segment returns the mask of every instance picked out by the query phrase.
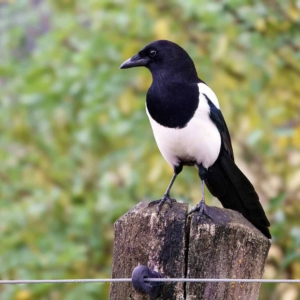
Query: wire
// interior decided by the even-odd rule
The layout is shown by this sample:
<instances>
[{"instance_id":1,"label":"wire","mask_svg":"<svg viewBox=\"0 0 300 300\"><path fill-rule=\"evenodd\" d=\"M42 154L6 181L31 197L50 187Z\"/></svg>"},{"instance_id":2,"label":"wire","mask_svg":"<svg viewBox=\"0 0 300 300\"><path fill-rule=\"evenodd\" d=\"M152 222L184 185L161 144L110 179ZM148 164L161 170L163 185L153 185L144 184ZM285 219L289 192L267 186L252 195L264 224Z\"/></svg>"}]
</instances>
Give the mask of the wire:
<instances>
[{"instance_id":1,"label":"wire","mask_svg":"<svg viewBox=\"0 0 300 300\"><path fill-rule=\"evenodd\" d=\"M52 279L42 280L0 280L0 284L37 284L56 283L96 283L115 282L130 282L133 280L130 278L120 278L112 279L109 278L105 279L56 279L50 280Z\"/></svg>"},{"instance_id":2,"label":"wire","mask_svg":"<svg viewBox=\"0 0 300 300\"><path fill-rule=\"evenodd\" d=\"M235 282L256 283L300 283L300 279L243 279L217 278L167 278L148 278L150 279L145 279L145 281L150 282L196 282L194 283L201 282Z\"/></svg>"},{"instance_id":3,"label":"wire","mask_svg":"<svg viewBox=\"0 0 300 300\"><path fill-rule=\"evenodd\" d=\"M233 282L256 283L300 283L300 279L240 279L220 278L222 279L216 278L209 278L211 279L203 278L149 278L144 280L147 282L188 282L192 283L211 282ZM55 284L62 283L97 283L120 282L130 282L133 280L130 278L118 278L112 279L109 278L105 279L72 279L36 280L0 280L0 284L36 284L57 283Z\"/></svg>"}]
</instances>

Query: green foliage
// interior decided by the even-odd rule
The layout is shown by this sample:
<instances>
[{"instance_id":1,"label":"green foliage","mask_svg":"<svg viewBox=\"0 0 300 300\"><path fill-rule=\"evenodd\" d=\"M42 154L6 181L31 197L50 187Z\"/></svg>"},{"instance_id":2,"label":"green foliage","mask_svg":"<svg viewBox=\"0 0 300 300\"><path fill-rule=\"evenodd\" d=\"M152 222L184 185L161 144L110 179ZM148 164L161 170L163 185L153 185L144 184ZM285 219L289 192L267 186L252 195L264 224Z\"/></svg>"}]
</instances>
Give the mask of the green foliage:
<instances>
[{"instance_id":1,"label":"green foliage","mask_svg":"<svg viewBox=\"0 0 300 300\"><path fill-rule=\"evenodd\" d=\"M194 59L200 77L214 89L218 97L231 134L238 163L254 183L271 220L274 240L266 270L266 277L285 278L300 278L299 248L300 174L300 125L299 114L300 38L299 34L300 16L299 2L289 1L207 1L185 1L181 0L142 2L136 0L128 1L34 1L10 1L0 7L0 132L0 228L1 236L0 261L0 279L99 278L110 276L114 221L143 198L154 199L161 196L173 172L158 152L144 109L145 94L151 82L151 76L146 69L119 71L119 65L146 44L156 39L169 39L182 45ZM107 299L109 286L104 284L0 286L2 300L53 299ZM196 203L200 197L200 184L195 170L186 167L172 190L172 195L179 199ZM261 299L300 299L299 287L263 285ZM211 205L219 205L216 199L210 198Z\"/></svg>"}]
</instances>

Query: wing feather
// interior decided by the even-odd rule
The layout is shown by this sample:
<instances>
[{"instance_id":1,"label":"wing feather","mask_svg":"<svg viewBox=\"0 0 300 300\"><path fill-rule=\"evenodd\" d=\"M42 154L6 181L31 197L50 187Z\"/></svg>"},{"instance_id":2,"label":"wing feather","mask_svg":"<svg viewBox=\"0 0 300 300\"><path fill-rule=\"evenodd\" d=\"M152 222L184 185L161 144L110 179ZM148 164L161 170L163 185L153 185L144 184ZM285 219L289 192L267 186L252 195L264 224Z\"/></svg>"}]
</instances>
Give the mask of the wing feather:
<instances>
[{"instance_id":1,"label":"wing feather","mask_svg":"<svg viewBox=\"0 0 300 300\"><path fill-rule=\"evenodd\" d=\"M206 94L203 94L207 101L209 106L210 106L210 117L218 129L220 133L221 137L222 145L231 158L234 160L234 156L231 141L230 135L224 118L221 111L214 104Z\"/></svg>"}]
</instances>

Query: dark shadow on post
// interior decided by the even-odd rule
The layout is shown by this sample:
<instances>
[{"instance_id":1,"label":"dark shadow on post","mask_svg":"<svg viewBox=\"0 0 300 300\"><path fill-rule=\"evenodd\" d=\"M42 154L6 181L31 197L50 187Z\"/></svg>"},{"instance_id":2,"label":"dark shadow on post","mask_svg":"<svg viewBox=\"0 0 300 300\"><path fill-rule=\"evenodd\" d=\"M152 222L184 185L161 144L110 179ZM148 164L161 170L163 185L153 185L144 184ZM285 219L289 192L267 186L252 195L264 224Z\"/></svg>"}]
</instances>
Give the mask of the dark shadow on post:
<instances>
[{"instance_id":1,"label":"dark shadow on post","mask_svg":"<svg viewBox=\"0 0 300 300\"><path fill-rule=\"evenodd\" d=\"M141 202L115 222L115 235L113 255L113 259L112 278L130 278L135 267L140 264L148 266L151 269L160 272L165 277L184 277L185 267L185 241L186 217L188 205L180 203L174 203L170 209L166 204L160 213L157 213L156 206L152 207L147 207L148 203ZM150 297L136 292L133 288L131 283L112 283L110 291L110 300L127 300L131 299L138 300L143 300L150 299ZM161 299L183 299L183 283L171 283L165 285L163 290Z\"/></svg>"}]
</instances>

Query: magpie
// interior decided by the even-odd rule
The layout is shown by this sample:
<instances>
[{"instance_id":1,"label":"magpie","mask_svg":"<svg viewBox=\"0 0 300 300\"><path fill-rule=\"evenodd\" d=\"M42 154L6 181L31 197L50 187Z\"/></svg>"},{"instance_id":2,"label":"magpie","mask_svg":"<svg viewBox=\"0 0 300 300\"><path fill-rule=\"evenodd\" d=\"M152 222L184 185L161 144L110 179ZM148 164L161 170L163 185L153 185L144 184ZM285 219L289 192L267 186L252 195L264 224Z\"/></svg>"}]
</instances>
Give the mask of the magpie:
<instances>
[{"instance_id":1,"label":"magpie","mask_svg":"<svg viewBox=\"0 0 300 300\"><path fill-rule=\"evenodd\" d=\"M272 238L268 228L270 224L260 203L259 198L253 186L235 163L232 145L228 129L221 111L217 97L210 87L198 77L194 63L186 51L178 45L170 41L164 40L158 40L147 45L134 56L121 64L120 69L124 69L141 66L148 68L152 75L152 83L147 93L146 100L146 110L158 148L165 159L173 168L174 174L164 195L160 200L152 201L149 205L158 204L158 212L166 201L171 207L173 200L170 196L170 191L177 176L182 170L184 166L195 166L198 170L202 185L202 200L189 213L198 212L198 218L204 214L210 217L206 207L204 196L204 190L205 184L213 196L217 197L225 208L238 211L267 237Z\"/></svg>"}]
</instances>

